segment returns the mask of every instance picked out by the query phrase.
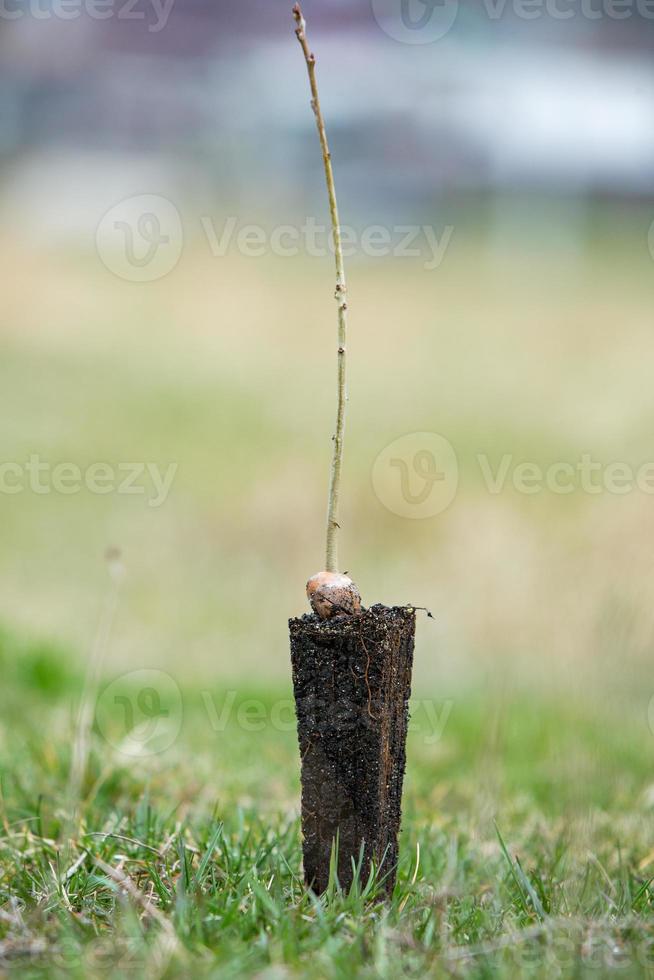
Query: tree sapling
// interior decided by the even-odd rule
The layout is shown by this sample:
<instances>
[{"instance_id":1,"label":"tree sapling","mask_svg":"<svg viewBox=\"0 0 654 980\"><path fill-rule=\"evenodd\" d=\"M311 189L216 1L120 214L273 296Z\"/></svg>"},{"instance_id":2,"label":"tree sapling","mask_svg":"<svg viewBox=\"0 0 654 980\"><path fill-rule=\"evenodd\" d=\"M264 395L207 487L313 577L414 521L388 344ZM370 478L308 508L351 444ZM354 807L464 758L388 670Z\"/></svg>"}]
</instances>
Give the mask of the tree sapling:
<instances>
[{"instance_id":1,"label":"tree sapling","mask_svg":"<svg viewBox=\"0 0 654 980\"><path fill-rule=\"evenodd\" d=\"M306 24L298 3L293 8L297 37L305 57L311 92L311 105L315 116L321 148L329 201L336 269L335 297L338 309L337 388L337 410L328 500L325 569L311 577L307 584L307 595L315 613L322 619L341 614L354 614L361 610L360 592L351 579L338 571L338 519L347 397L346 374L347 308L347 290L339 216L330 152L318 93L315 68L316 60L308 45L306 34Z\"/></svg>"},{"instance_id":2,"label":"tree sapling","mask_svg":"<svg viewBox=\"0 0 654 980\"><path fill-rule=\"evenodd\" d=\"M337 408L328 501L325 569L308 579L307 593L313 613L290 620L291 656L301 758L303 855L306 884L319 893L326 889L334 869L342 888L349 888L356 876L366 881L374 868L388 893L393 890L396 873L408 714L415 631L415 608L377 605L363 610L359 590L350 577L340 572L338 559L339 505L347 397L346 386L347 291L339 218L330 152L317 87L315 57L307 43L306 24L298 3L293 9L297 36L306 62L327 187L336 265L336 296L338 315L337 380Z\"/></svg>"}]
</instances>

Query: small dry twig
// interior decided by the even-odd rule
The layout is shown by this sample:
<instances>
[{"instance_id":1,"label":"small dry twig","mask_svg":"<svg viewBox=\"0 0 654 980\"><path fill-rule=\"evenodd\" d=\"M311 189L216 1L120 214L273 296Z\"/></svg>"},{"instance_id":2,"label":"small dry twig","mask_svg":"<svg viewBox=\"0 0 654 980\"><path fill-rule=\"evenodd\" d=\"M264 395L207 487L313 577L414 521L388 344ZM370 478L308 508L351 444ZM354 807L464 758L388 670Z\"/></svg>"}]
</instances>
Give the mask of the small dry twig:
<instances>
[{"instance_id":1,"label":"small dry twig","mask_svg":"<svg viewBox=\"0 0 654 980\"><path fill-rule=\"evenodd\" d=\"M100 678L109 645L117 608L123 569L119 551L110 548L105 556L110 578L110 582L87 665L85 680L77 715L73 740L71 764L66 795L65 818L62 828L62 840L64 852L64 865L71 864L73 840L78 835L82 806L82 788L89 757L94 710Z\"/></svg>"},{"instance_id":2,"label":"small dry twig","mask_svg":"<svg viewBox=\"0 0 654 980\"><path fill-rule=\"evenodd\" d=\"M347 396L346 377L347 291L339 216L330 152L318 92L316 77L316 57L309 47L306 35L306 23L299 4L294 4L293 15L297 26L295 32L303 52L307 68L311 92L311 105L315 116L323 159L329 202L336 266L336 279L335 296L338 306L338 336L337 407L336 428L333 440L333 454L328 502L325 569L329 572L338 572L338 550L337 533L339 529L338 517Z\"/></svg>"}]
</instances>

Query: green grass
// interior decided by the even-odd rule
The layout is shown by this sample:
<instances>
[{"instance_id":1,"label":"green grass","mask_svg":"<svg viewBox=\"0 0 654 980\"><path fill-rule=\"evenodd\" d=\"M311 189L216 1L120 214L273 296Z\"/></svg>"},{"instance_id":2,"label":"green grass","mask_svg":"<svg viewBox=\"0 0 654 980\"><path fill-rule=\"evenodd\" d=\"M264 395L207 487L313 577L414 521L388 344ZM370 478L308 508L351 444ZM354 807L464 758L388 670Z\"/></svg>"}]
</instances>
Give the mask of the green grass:
<instances>
[{"instance_id":1,"label":"green grass","mask_svg":"<svg viewBox=\"0 0 654 980\"><path fill-rule=\"evenodd\" d=\"M646 726L559 700L515 695L500 701L489 691L460 690L452 700L440 738L426 727L424 701L414 703L398 883L391 903L381 901L374 882L361 882L347 895L336 887L318 900L302 885L296 745L287 691L175 689L150 679L159 699L139 702L146 713L162 720L165 747L145 739L140 754L128 740L125 699L138 711L139 676L100 687L77 824L67 823L67 795L74 713L81 686L59 651L4 636L0 645L2 671L2 835L0 841L0 974L27 976L293 977L558 976L645 976L654 962L654 854L652 847L651 736Z\"/></svg>"}]
</instances>

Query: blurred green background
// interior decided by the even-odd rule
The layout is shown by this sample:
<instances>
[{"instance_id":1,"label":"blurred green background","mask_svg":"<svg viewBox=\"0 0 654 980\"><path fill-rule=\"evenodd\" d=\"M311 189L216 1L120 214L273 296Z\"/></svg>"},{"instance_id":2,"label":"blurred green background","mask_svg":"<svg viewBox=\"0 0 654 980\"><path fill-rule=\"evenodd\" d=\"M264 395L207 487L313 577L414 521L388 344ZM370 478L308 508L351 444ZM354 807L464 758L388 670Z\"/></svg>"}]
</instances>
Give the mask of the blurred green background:
<instances>
[{"instance_id":1,"label":"blurred green background","mask_svg":"<svg viewBox=\"0 0 654 980\"><path fill-rule=\"evenodd\" d=\"M440 692L458 684L559 684L587 698L594 687L646 696L641 680L652 648L651 497L644 492L590 494L578 485L571 494L517 492L509 477L499 493L490 493L478 457L483 453L495 473L508 454L517 463L576 463L586 453L604 466L616 460L638 467L651 457L648 343L652 292L646 222L641 209L597 207L582 251L575 258L531 239L533 224L524 204L525 231L498 253L482 236L456 228L442 265L429 273L413 259L356 260L350 271L350 396L342 522L342 563L359 583L365 601L427 605L436 619L420 621L416 679L419 689ZM289 678L286 619L305 609L304 582L322 563L324 513L334 409L334 310L330 259L211 257L200 239L188 243L174 272L148 285L120 281L90 254L19 247L4 243L6 323L2 334L3 457L23 462L34 452L49 463L144 462L178 466L170 493L160 507L149 507L146 495L24 492L2 496L0 571L5 621L13 629L55 639L84 660L109 582L102 552L111 545L122 549L126 571L111 646L111 669L160 666L191 680L231 681L250 676L284 682ZM374 492L370 474L378 453L399 436L426 430L448 438L458 458L459 488L450 507L430 519L414 520L392 514Z\"/></svg>"}]
</instances>

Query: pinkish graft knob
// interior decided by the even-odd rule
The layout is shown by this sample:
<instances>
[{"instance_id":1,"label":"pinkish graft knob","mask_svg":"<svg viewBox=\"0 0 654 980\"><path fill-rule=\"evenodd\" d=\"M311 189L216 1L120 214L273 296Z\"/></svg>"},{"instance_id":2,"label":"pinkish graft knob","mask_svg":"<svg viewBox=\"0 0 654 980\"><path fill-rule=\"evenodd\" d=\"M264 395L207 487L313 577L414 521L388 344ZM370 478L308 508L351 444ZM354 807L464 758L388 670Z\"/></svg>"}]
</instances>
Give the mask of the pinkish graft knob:
<instances>
[{"instance_id":1,"label":"pinkish graft knob","mask_svg":"<svg viewBox=\"0 0 654 980\"><path fill-rule=\"evenodd\" d=\"M353 615L361 612L361 599L359 591L354 582L346 575L335 572L321 571L310 578L306 587L307 595L313 611L322 619L327 619L340 615Z\"/></svg>"}]
</instances>

